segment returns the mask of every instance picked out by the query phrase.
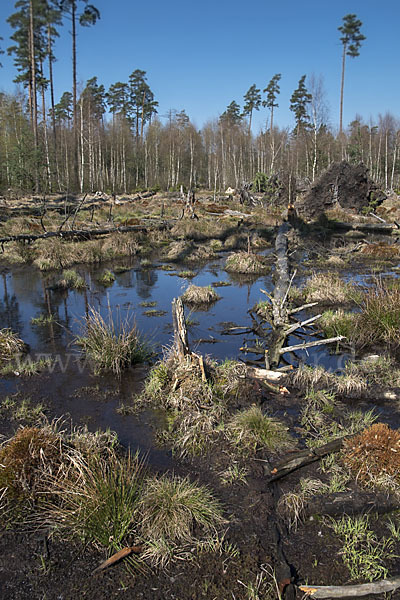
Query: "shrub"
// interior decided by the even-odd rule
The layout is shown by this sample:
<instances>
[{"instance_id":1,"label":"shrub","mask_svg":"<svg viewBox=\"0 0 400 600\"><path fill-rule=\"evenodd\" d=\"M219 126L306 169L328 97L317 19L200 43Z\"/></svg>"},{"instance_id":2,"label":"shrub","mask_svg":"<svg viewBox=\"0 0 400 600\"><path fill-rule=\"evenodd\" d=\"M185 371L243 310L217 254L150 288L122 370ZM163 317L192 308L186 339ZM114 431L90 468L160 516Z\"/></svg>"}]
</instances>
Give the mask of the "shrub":
<instances>
[{"instance_id":1,"label":"shrub","mask_svg":"<svg viewBox=\"0 0 400 600\"><path fill-rule=\"evenodd\" d=\"M138 330L135 323L132 324L128 314L125 320L114 321L110 308L107 320L103 319L100 313L91 307L88 316L85 320L85 335L77 338L76 342L83 347L84 351L94 363L95 374L104 371L111 371L120 377L122 369L136 363L143 362L149 358L152 353L149 345Z\"/></svg>"}]
</instances>

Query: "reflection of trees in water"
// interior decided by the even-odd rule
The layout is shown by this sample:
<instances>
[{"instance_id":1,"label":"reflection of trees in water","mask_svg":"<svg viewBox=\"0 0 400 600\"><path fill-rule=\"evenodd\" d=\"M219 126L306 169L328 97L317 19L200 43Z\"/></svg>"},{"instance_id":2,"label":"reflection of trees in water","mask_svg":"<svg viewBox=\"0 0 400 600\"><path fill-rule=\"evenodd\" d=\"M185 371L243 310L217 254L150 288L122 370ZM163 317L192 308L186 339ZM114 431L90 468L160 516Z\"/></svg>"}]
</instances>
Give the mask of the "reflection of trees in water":
<instances>
[{"instance_id":1,"label":"reflection of trees in water","mask_svg":"<svg viewBox=\"0 0 400 600\"><path fill-rule=\"evenodd\" d=\"M130 288L130 289L134 287L136 282L134 280L133 275L134 271L131 270L117 275L117 282L120 287L125 288Z\"/></svg>"},{"instance_id":2,"label":"reflection of trees in water","mask_svg":"<svg viewBox=\"0 0 400 600\"><path fill-rule=\"evenodd\" d=\"M134 271L136 279L137 286L137 293L140 298L146 299L151 296L151 288L157 283L158 279L158 272L154 269L143 269Z\"/></svg>"},{"instance_id":3,"label":"reflection of trees in water","mask_svg":"<svg viewBox=\"0 0 400 600\"><path fill-rule=\"evenodd\" d=\"M6 274L2 273L3 285L3 297L0 301L0 328L9 328L18 333L22 326L22 321L19 304L16 296L14 293L10 296L8 292L7 279Z\"/></svg>"}]
</instances>

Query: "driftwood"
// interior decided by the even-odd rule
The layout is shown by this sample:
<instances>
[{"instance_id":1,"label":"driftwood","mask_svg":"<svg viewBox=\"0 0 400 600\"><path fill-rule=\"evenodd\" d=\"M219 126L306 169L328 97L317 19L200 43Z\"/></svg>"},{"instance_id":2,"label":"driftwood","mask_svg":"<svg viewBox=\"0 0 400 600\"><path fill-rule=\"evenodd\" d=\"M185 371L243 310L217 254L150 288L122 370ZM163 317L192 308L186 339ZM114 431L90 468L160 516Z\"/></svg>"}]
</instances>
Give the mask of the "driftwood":
<instances>
[{"instance_id":1,"label":"driftwood","mask_svg":"<svg viewBox=\"0 0 400 600\"><path fill-rule=\"evenodd\" d=\"M317 586L311 585L303 586L299 586L300 591L313 598L319 599L338 598L355 598L369 595L370 594L382 594L394 591L400 587L400 576L395 576L395 577L365 584L342 586Z\"/></svg>"},{"instance_id":2,"label":"driftwood","mask_svg":"<svg viewBox=\"0 0 400 600\"><path fill-rule=\"evenodd\" d=\"M318 448L296 452L281 460L271 471L268 479L268 483L275 481L302 467L317 461L328 454L339 451L343 445L343 441L352 436L344 436L344 437L336 439Z\"/></svg>"}]
</instances>

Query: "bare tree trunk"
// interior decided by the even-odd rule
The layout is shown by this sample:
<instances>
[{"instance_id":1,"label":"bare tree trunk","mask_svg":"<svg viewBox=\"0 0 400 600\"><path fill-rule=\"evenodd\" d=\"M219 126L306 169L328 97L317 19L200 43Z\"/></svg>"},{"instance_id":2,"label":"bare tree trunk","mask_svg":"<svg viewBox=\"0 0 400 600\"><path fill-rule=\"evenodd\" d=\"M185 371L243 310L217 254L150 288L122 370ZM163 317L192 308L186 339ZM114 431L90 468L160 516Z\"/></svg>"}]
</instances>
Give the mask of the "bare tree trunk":
<instances>
[{"instance_id":1,"label":"bare tree trunk","mask_svg":"<svg viewBox=\"0 0 400 600\"><path fill-rule=\"evenodd\" d=\"M33 4L33 0L30 0L29 5L29 36L30 58L30 63L32 87L32 97L33 119L33 130L35 154L35 192L39 191L38 154L38 129L37 106L36 72L35 48L34 43L34 23Z\"/></svg>"}]
</instances>

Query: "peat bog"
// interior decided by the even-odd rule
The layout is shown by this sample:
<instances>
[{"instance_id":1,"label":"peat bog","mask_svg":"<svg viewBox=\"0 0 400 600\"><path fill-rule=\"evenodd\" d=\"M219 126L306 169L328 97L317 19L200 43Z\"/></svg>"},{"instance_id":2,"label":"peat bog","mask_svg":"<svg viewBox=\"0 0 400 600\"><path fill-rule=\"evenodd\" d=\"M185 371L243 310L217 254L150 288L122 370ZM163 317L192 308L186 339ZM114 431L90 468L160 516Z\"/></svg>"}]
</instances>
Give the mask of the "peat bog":
<instances>
[{"instance_id":1,"label":"peat bog","mask_svg":"<svg viewBox=\"0 0 400 600\"><path fill-rule=\"evenodd\" d=\"M349 209L310 221L304 216L282 215L282 207L243 206L227 198L220 203L203 193L190 213L182 216L182 201L157 194L142 204L137 200L116 206L108 202L93 202L96 227L83 210L76 214L77 229L90 234L35 240L29 232L39 218L29 212L29 203L9 206L1 227L0 238L26 234L33 239L6 241L1 259L0 335L0 464L0 589L4 598L45 598L242 599L303 598L306 587L372 584L400 576L400 444L399 279L400 252L392 213L384 231L375 218L355 214ZM56 204L48 206L45 223L47 231L56 231L64 219ZM105 229L110 212L121 229L97 236L95 227ZM185 318L172 315L172 302L181 297ZM92 572L113 555L112 564Z\"/></svg>"}]
</instances>

